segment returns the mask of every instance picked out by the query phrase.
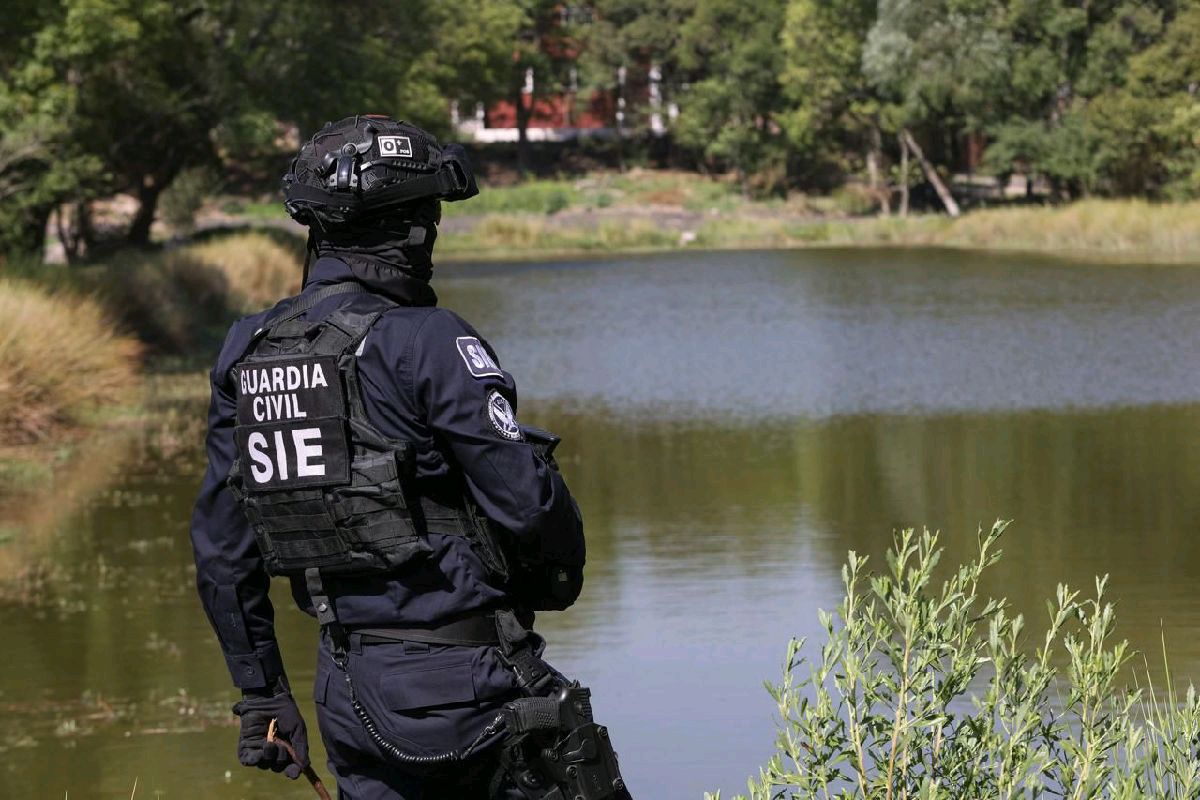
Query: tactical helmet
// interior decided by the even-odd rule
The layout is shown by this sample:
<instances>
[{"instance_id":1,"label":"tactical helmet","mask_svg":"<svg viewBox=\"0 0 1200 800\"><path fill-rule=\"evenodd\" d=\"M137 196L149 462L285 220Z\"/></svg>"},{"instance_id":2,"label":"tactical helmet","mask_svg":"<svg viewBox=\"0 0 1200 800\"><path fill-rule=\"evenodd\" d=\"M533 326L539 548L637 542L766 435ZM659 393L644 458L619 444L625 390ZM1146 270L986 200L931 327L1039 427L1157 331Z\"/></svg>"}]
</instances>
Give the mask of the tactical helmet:
<instances>
[{"instance_id":1,"label":"tactical helmet","mask_svg":"<svg viewBox=\"0 0 1200 800\"><path fill-rule=\"evenodd\" d=\"M479 192L463 147L454 143L441 147L433 136L412 124L377 115L360 115L325 124L301 149L283 180L286 209L291 217L302 224L324 230L388 214L401 207L438 200L457 201L474 196Z\"/></svg>"}]
</instances>

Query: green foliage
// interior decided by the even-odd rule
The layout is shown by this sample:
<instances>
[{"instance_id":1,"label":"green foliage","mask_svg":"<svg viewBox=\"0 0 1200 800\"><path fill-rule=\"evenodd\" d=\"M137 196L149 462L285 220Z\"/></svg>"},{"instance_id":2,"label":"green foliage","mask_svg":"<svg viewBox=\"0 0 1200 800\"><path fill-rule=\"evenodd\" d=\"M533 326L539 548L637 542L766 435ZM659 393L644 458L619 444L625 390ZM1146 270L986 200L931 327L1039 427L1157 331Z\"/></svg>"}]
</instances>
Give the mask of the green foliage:
<instances>
[{"instance_id":1,"label":"green foliage","mask_svg":"<svg viewBox=\"0 0 1200 800\"><path fill-rule=\"evenodd\" d=\"M789 102L785 125L790 142L806 160L841 162L846 151L861 149L866 128L870 126L878 107L861 67L863 45L876 16L876 0L792 0L787 6L782 38L785 61L780 81Z\"/></svg>"},{"instance_id":2,"label":"green foliage","mask_svg":"<svg viewBox=\"0 0 1200 800\"><path fill-rule=\"evenodd\" d=\"M1013 7L1002 30L1008 38L1010 71L995 95L1008 100L999 104L988 126L993 139L985 164L1001 175L1019 168L1046 176L1061 195L1072 196L1095 194L1187 197L1200 191L1196 178L1197 107L1195 83L1200 65L1200 5L1193 2L1177 4L1171 0L1143 3L1110 0L1083 10L1024 3Z\"/></svg>"},{"instance_id":3,"label":"green foliage","mask_svg":"<svg viewBox=\"0 0 1200 800\"><path fill-rule=\"evenodd\" d=\"M219 178L210 167L193 167L182 172L168 187L163 193L161 201L164 220L176 231L185 232L191 231L195 223L195 218L205 201L215 193L219 185Z\"/></svg>"},{"instance_id":4,"label":"green foliage","mask_svg":"<svg viewBox=\"0 0 1200 800\"><path fill-rule=\"evenodd\" d=\"M876 206L875 201L863 191L863 187L853 184L838 188L830 197L836 211L843 214L853 216L859 216L867 214L874 210Z\"/></svg>"},{"instance_id":5,"label":"green foliage","mask_svg":"<svg viewBox=\"0 0 1200 800\"><path fill-rule=\"evenodd\" d=\"M45 225L53 208L64 199L92 191L102 172L102 163L83 149L74 137L72 124L79 102L79 89L47 65L53 51L53 42L39 34L39 28L50 21L55 10L51 4L23 2L24 8L6 10L6 22L15 29L5 31L4 47L0 49L0 179L0 254L40 254Z\"/></svg>"},{"instance_id":6,"label":"green foliage","mask_svg":"<svg viewBox=\"0 0 1200 800\"><path fill-rule=\"evenodd\" d=\"M55 208L73 207L70 253L114 234L145 244L162 195L182 175L189 176L167 202L167 213L183 226L199 192L195 170L212 169L252 182L277 156L294 128L304 137L325 121L362 112L391 112L448 137L453 103L468 115L476 103L514 102L522 132L537 99L577 88L576 105L591 103L593 89L607 94L592 107L632 131L647 127L655 111L672 134L667 142L644 138L677 163L736 173L743 195L778 196L797 186L826 188L865 175L874 203L883 204L918 168L901 175L898 133L907 129L942 174L963 167L967 145L987 144L984 168L1003 178L1019 170L1048 180L1056 196L1108 195L1181 198L1200 196L1200 4L1194 0L1093 0L1085 5L1037 0L606 0L574 5L548 0L465 0L459 3L353 3L211 0L182 4L164 0L10 0L0 52L0 254L38 252ZM138 211L126 231L91 231L89 202L125 192L137 199ZM568 207L577 201L571 194L550 196L542 206ZM524 95L526 70L534 70L534 97ZM624 139L610 144L624 166ZM731 207L735 201L724 196L708 207ZM518 145L519 164L527 167L527 147Z\"/></svg>"},{"instance_id":7,"label":"green foliage","mask_svg":"<svg viewBox=\"0 0 1200 800\"><path fill-rule=\"evenodd\" d=\"M998 522L988 533L980 532L976 559L953 569L938 585L940 551L936 534L903 531L895 539L882 574L866 572L866 560L851 552L841 574L846 594L836 614L819 612L824 640L811 658L804 641L793 640L788 647L782 682L768 687L782 719L775 754L748 785L750 798L990 798L1053 796L1076 798L1200 798L1200 763L1196 751L1200 720L1200 698L1192 687L1177 698L1168 673L1165 694L1156 694L1152 682L1132 690L1119 684L1133 656L1126 643L1113 641L1114 609L1105 599L1106 579L1098 579L1090 597L1061 585L1048 609L1047 629L1031 636L1021 615L1009 615L1006 601L980 597L979 579L1001 557L996 545L1007 524Z\"/></svg>"},{"instance_id":8,"label":"green foliage","mask_svg":"<svg viewBox=\"0 0 1200 800\"><path fill-rule=\"evenodd\" d=\"M640 90L626 93L626 112L625 125L631 128L643 127L649 124L652 110L649 102L648 89L651 67L659 70L660 114L669 102L679 100L687 74L679 62L680 35L684 22L695 13L696 0L596 0L592 3L594 20L581 30L584 46L581 56L581 85L586 89L598 89L616 92L618 71L625 67L628 87Z\"/></svg>"},{"instance_id":9,"label":"green foliage","mask_svg":"<svg viewBox=\"0 0 1200 800\"><path fill-rule=\"evenodd\" d=\"M1005 40L1000 25L1002 7L999 3L975 0L880 0L876 19L863 46L863 69L870 83L885 101L895 104L892 129L934 123L939 125L952 124L965 131L977 130L988 105L993 101L1007 68Z\"/></svg>"},{"instance_id":10,"label":"green foliage","mask_svg":"<svg viewBox=\"0 0 1200 800\"><path fill-rule=\"evenodd\" d=\"M186 246L150 254L125 255L99 268L92 278L102 299L122 327L136 333L154 355L192 355L218 345L231 321L241 315L256 311L298 291L303 254L302 242L288 234L272 235L266 230L212 237Z\"/></svg>"},{"instance_id":11,"label":"green foliage","mask_svg":"<svg viewBox=\"0 0 1200 800\"><path fill-rule=\"evenodd\" d=\"M778 193L786 184L787 161L786 142L779 118L784 108L778 76L784 68L778 33L784 22L785 1L781 0L747 3L736 0L697 0L695 10L682 26L677 54L681 68L696 76L684 96L674 132L681 143L699 151L712 165L730 167L744 177L744 187L756 194Z\"/></svg>"},{"instance_id":12,"label":"green foliage","mask_svg":"<svg viewBox=\"0 0 1200 800\"><path fill-rule=\"evenodd\" d=\"M454 4L405 2L385 12L375 4L286 3L215 0L183 5L165 0L53 0L38 4L22 2L23 10L5 38L0 107L0 252L37 251L50 212L62 202L86 202L98 196L129 191L140 203L127 237L135 243L147 242L161 193L180 175L193 169L230 164L241 167L249 158L277 148L281 133L292 123L305 135L325 120L367 111L394 113L440 133L449 133L450 100L491 101L506 91L512 82L512 44L525 17L521 7L499 0L475 0Z\"/></svg>"}]
</instances>

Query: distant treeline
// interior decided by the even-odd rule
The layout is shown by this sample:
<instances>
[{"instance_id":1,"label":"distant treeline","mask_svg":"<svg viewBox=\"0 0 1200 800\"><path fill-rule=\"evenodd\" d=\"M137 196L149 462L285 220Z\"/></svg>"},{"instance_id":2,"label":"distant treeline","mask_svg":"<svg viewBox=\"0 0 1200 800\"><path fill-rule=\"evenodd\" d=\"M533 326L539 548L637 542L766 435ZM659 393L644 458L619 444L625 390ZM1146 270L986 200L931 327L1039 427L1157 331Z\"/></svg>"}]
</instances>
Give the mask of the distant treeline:
<instances>
[{"instance_id":1,"label":"distant treeline","mask_svg":"<svg viewBox=\"0 0 1200 800\"><path fill-rule=\"evenodd\" d=\"M861 179L882 206L907 205L908 186L928 180L949 208L954 204L940 177L965 167L1004 178L1016 172L1035 177L1058 198L1095 194L1173 198L1200 194L1200 0L596 0L586 3L528 0L306 2L215 0L8 0L0 34L0 253L38 252L55 208L70 207L58 231L68 254L91 251L95 235L91 201L123 192L134 196L138 206L123 236L132 243L146 243L163 193L179 176L201 170L243 175L277 162L290 129L306 135L325 120L362 112L389 112L449 135L452 103L465 110L506 101L515 106L522 165L531 103L554 94L582 104L602 95L622 137L644 136L654 114L664 122L671 161L706 171L735 172L751 195L830 187L851 178Z\"/></svg>"}]
</instances>

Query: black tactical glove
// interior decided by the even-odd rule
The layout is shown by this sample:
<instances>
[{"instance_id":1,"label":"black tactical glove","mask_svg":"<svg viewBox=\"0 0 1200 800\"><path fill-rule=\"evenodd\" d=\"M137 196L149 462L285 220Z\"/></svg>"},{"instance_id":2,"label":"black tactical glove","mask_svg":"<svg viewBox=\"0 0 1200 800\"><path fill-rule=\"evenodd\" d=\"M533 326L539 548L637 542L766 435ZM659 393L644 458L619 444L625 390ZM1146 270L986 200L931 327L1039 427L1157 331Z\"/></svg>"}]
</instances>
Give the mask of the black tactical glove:
<instances>
[{"instance_id":1,"label":"black tactical glove","mask_svg":"<svg viewBox=\"0 0 1200 800\"><path fill-rule=\"evenodd\" d=\"M247 693L242 700L233 706L233 712L242 719L238 745L238 757L241 764L281 772L291 779L297 779L309 762L307 734L305 723L290 692L285 688L273 695ZM266 741L271 719L276 719L276 736L290 743L301 763L294 762L286 748L279 743Z\"/></svg>"}]
</instances>

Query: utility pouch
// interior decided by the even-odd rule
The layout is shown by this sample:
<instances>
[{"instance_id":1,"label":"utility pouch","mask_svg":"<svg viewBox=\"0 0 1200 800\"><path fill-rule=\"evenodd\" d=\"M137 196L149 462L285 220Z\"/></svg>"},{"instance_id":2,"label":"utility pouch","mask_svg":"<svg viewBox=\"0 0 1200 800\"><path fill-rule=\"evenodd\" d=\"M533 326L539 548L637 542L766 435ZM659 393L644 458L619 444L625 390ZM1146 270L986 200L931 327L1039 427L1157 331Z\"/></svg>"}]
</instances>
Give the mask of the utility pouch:
<instances>
[{"instance_id":1,"label":"utility pouch","mask_svg":"<svg viewBox=\"0 0 1200 800\"><path fill-rule=\"evenodd\" d=\"M509 591L518 605L533 611L554 611L567 609L578 599L583 587L583 565L564 564L544 557L539 553L531 552L531 548L517 546L515 563L511 571Z\"/></svg>"},{"instance_id":2,"label":"utility pouch","mask_svg":"<svg viewBox=\"0 0 1200 800\"><path fill-rule=\"evenodd\" d=\"M502 583L511 580L512 572L498 533L493 525L478 509L473 502L466 502L463 512L464 526L469 528L470 532L468 536L472 548L490 574Z\"/></svg>"},{"instance_id":3,"label":"utility pouch","mask_svg":"<svg viewBox=\"0 0 1200 800\"><path fill-rule=\"evenodd\" d=\"M606 728L593 721L589 689L574 683L547 697L526 697L507 703L502 711L510 738L501 757L502 763L519 789L531 800L627 800L629 796Z\"/></svg>"}]
</instances>

